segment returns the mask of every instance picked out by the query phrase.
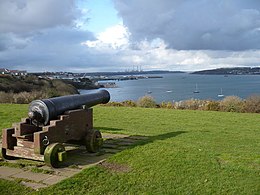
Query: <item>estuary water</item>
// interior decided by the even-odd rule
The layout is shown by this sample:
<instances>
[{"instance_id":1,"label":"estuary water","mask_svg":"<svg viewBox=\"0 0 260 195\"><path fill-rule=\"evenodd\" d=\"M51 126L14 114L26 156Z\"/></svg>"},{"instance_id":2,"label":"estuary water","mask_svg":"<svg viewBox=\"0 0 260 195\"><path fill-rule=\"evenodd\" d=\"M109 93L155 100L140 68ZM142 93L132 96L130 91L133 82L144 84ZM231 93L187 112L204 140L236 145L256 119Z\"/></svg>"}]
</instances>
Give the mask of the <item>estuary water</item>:
<instances>
[{"instance_id":1,"label":"estuary water","mask_svg":"<svg viewBox=\"0 0 260 195\"><path fill-rule=\"evenodd\" d=\"M111 101L137 100L141 97L145 95L149 95L153 97L159 103L163 101L171 102L185 100L193 98L194 99L205 99L220 100L227 96L233 95L238 96L242 98L246 98L251 95L255 94L260 95L260 75L230 75L226 76L222 75L197 75L185 73L174 73L170 74L164 74L158 75L164 78L138 79L140 80L112 81L109 82L115 82L118 88L106 88L110 93L111 97ZM83 94L88 92L88 90L81 90L80 93ZM217 95L221 94L221 90L224 96L220 97ZM193 93L197 90L200 93Z\"/></svg>"}]
</instances>

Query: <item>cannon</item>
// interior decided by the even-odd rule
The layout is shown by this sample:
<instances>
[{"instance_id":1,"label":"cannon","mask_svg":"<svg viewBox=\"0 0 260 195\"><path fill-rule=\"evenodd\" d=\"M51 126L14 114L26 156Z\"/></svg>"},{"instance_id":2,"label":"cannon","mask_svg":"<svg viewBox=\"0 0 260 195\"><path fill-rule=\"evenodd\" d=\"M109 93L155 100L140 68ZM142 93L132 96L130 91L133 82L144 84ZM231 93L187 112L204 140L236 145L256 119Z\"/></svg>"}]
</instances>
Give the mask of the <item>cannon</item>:
<instances>
[{"instance_id":1,"label":"cannon","mask_svg":"<svg viewBox=\"0 0 260 195\"><path fill-rule=\"evenodd\" d=\"M80 95L71 95L39 100L32 101L29 105L28 117L21 120L21 122L13 124L12 128L3 129L2 138L2 155L4 159L22 158L43 161L48 165L52 167L59 167L61 163L65 161L67 154L64 145L66 143L85 145L87 152L98 152L103 144L103 140L100 131L93 128L93 110L91 107L95 105L108 103L110 99L110 95L108 91L104 90L99 90L91 93Z\"/></svg>"}]
</instances>

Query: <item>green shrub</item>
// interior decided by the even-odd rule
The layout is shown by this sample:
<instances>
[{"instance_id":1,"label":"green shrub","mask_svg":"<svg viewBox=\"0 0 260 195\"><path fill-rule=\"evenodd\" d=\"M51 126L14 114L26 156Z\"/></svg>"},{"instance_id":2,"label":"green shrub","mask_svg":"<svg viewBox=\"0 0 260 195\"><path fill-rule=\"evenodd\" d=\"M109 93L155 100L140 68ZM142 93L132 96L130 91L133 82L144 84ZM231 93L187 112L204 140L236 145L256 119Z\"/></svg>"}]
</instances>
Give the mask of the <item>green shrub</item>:
<instances>
[{"instance_id":1,"label":"green shrub","mask_svg":"<svg viewBox=\"0 0 260 195\"><path fill-rule=\"evenodd\" d=\"M109 102L106 104L101 104L104 106L112 106L117 107L121 107L124 105L120 102L115 102L111 101L113 102Z\"/></svg>"},{"instance_id":2,"label":"green shrub","mask_svg":"<svg viewBox=\"0 0 260 195\"><path fill-rule=\"evenodd\" d=\"M244 103L242 99L236 96L228 96L226 97L221 101L219 107L220 105L220 109L221 111L232 112L242 112L243 110L244 105L243 107L243 105Z\"/></svg>"},{"instance_id":3,"label":"green shrub","mask_svg":"<svg viewBox=\"0 0 260 195\"><path fill-rule=\"evenodd\" d=\"M170 102L163 102L158 106L161 108L174 109L174 103Z\"/></svg>"},{"instance_id":4,"label":"green shrub","mask_svg":"<svg viewBox=\"0 0 260 195\"><path fill-rule=\"evenodd\" d=\"M260 113L260 96L258 95L255 95L248 97L245 102L244 105L244 111L247 112L256 113Z\"/></svg>"},{"instance_id":5,"label":"green shrub","mask_svg":"<svg viewBox=\"0 0 260 195\"><path fill-rule=\"evenodd\" d=\"M167 102L164 102L164 101L160 104L160 108L167 108Z\"/></svg>"},{"instance_id":6,"label":"green shrub","mask_svg":"<svg viewBox=\"0 0 260 195\"><path fill-rule=\"evenodd\" d=\"M206 106L206 110L211 111L219 111L220 107L220 102L218 101L208 101Z\"/></svg>"},{"instance_id":7,"label":"green shrub","mask_svg":"<svg viewBox=\"0 0 260 195\"><path fill-rule=\"evenodd\" d=\"M137 105L135 101L130 100L126 100L126 101L121 102L123 106L128 107L136 107Z\"/></svg>"},{"instance_id":8,"label":"green shrub","mask_svg":"<svg viewBox=\"0 0 260 195\"><path fill-rule=\"evenodd\" d=\"M149 108L153 108L157 107L157 105L153 97L151 96L145 95L147 96L144 96L138 99L137 104L139 107Z\"/></svg>"}]
</instances>

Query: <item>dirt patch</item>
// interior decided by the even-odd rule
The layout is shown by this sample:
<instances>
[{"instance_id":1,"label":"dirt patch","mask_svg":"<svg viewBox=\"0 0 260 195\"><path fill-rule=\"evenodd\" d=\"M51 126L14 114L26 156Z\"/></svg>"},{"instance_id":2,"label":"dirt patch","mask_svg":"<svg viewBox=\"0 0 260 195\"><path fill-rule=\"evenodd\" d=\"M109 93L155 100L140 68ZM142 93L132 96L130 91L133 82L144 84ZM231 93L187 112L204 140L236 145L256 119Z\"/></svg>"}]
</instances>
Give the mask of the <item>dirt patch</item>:
<instances>
[{"instance_id":1,"label":"dirt patch","mask_svg":"<svg viewBox=\"0 0 260 195\"><path fill-rule=\"evenodd\" d=\"M122 173L126 173L131 171L132 170L129 166L120 164L114 163L104 161L100 163L99 162L99 166L103 167L113 172Z\"/></svg>"}]
</instances>

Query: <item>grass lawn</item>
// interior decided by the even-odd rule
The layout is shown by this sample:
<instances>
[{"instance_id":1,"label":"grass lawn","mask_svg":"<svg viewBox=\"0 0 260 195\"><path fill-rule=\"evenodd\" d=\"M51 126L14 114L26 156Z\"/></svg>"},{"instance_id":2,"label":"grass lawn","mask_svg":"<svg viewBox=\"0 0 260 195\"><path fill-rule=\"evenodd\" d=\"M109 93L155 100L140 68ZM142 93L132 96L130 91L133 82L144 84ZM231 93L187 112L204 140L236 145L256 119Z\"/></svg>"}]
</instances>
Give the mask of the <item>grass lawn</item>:
<instances>
[{"instance_id":1,"label":"grass lawn","mask_svg":"<svg viewBox=\"0 0 260 195\"><path fill-rule=\"evenodd\" d=\"M109 158L108 162L115 166L125 167L126 171L117 171L99 165L85 170L73 177L65 180L58 184L34 193L45 194L159 194L260 194L260 114L252 114L230 113L202 111L190 111L158 109L103 107L94 107L94 127L104 132L121 133L133 135L140 135L149 136L148 140L140 143ZM27 105L0 105L0 128L9 127L12 122L17 122L26 115ZM31 191L15 182L0 180L0 194L20 194L31 193ZM6 186L11 186L9 190Z\"/></svg>"}]
</instances>

